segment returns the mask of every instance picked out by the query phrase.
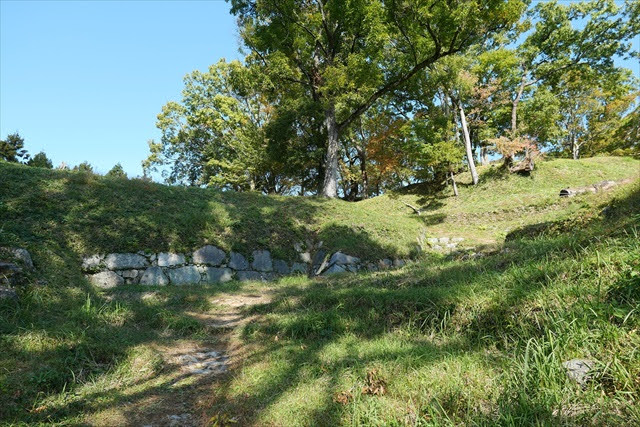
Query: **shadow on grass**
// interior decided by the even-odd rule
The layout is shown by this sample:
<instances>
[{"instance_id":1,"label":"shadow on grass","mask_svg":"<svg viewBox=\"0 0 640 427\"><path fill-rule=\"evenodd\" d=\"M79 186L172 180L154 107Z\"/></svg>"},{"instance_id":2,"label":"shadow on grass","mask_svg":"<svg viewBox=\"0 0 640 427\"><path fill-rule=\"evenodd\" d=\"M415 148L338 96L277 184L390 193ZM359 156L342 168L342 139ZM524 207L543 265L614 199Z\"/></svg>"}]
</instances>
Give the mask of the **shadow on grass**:
<instances>
[{"instance_id":1,"label":"shadow on grass","mask_svg":"<svg viewBox=\"0 0 640 427\"><path fill-rule=\"evenodd\" d=\"M276 198L257 208L256 195L242 195L223 200L223 211L209 212L209 199L192 201L193 222L182 218L180 208L186 189L167 189L168 206L152 206L156 197L147 196L145 191L161 191L141 182L124 200L114 189L79 186L73 181L93 178L70 176L60 189L38 188L44 183L32 182L28 194L10 194L10 203L1 205L9 244L27 244L38 265L38 273L50 280L49 288L23 289L20 302L0 305L2 354L0 362L9 372L2 377L2 420L30 422L60 422L79 419L88 412L116 409L129 419L140 417L140 408L162 407L163 399L182 393L189 399L207 392L213 396L201 406L191 399L184 410L201 411L203 419L228 413L242 425L261 424L261 416L310 378L323 380L314 408L304 415L308 425L338 425L349 408L334 401L345 371L354 371L362 378L373 364L408 358L413 368L437 363L456 354L481 353L543 336L551 325L533 321L521 312L532 296L565 272L561 261L571 259L595 242L588 233L574 233L551 239L525 239L518 241L518 251L499 254L472 262L410 267L402 271L319 279L304 287L275 284L273 302L248 310L262 321L245 326L242 337L251 351L238 369L213 383L211 378L198 378L184 385L177 366L166 365L162 373L167 379L157 384L153 376L136 385L142 390L128 393L116 384L112 390L90 392L78 397L69 396L83 384L107 378L122 365L137 347L179 339L190 339L205 343L216 338L183 311L209 308L208 298L219 293L242 291L246 284L233 283L217 287L149 288L164 297L153 300L117 299L111 301L87 285L79 272L80 254L85 250L171 247L179 243L195 246L220 227L234 229L234 224L247 221L258 236L244 235L237 240L239 246L261 239L290 239L303 231L297 225L323 205L320 200L292 204ZM350 336L360 341L380 339L401 328L415 333L403 349L362 352L353 344L345 346L344 356L327 365L322 352ZM270 356L281 358L281 364L263 377L245 394L238 394L235 382L246 371L259 370ZM348 228L337 230L347 242L377 246L371 237ZM432 332L456 334L456 341L428 342L420 335ZM461 409L453 402L439 402L445 414L454 418ZM487 303L475 307L467 302L474 294L481 294ZM284 218L292 228L292 234L281 235L279 223ZM47 393L55 402L49 407L36 407ZM551 408L530 408L552 419ZM138 209L137 202L146 208L126 216L127 209ZM639 198L637 191L628 202L633 207ZM22 215L31 215L30 220L16 216L20 208ZM87 204L80 209L73 204L80 200ZM129 293L148 288L130 287ZM106 197L111 203L96 203ZM223 193L210 196L225 199ZM86 219L81 212L93 212Z\"/></svg>"}]
</instances>

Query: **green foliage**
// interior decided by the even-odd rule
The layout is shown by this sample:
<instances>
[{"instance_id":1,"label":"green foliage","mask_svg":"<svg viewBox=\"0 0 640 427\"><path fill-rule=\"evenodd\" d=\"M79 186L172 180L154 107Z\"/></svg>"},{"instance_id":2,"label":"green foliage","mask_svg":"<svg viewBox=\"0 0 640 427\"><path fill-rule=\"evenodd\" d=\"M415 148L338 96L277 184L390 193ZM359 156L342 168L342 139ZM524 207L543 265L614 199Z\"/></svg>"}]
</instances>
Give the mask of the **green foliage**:
<instances>
[{"instance_id":1,"label":"green foliage","mask_svg":"<svg viewBox=\"0 0 640 427\"><path fill-rule=\"evenodd\" d=\"M84 173L93 174L94 172L93 166L87 161L85 161L73 167L72 171L77 172Z\"/></svg>"},{"instance_id":2,"label":"green foliage","mask_svg":"<svg viewBox=\"0 0 640 427\"><path fill-rule=\"evenodd\" d=\"M53 167L52 161L48 158L44 152L39 152L25 163L30 166L43 168L52 169Z\"/></svg>"},{"instance_id":3,"label":"green foliage","mask_svg":"<svg viewBox=\"0 0 640 427\"><path fill-rule=\"evenodd\" d=\"M0 140L0 159L9 162L23 162L29 159L29 156L26 149L24 149L24 139L20 136L18 132L8 135L5 140Z\"/></svg>"},{"instance_id":4,"label":"green foliage","mask_svg":"<svg viewBox=\"0 0 640 427\"><path fill-rule=\"evenodd\" d=\"M272 107L265 98L265 86L268 82L255 67L246 66L237 61L228 62L221 60L204 73L196 71L185 77L182 103L172 102L167 103L158 117L157 127L163 132L161 142L150 141L151 156L143 163L145 170L153 170L166 165L171 169L165 175L169 183L185 183L191 185L205 185L242 191L259 190L268 193L282 193L290 189L291 185L282 173L287 158L274 156L269 152L265 126L272 116Z\"/></svg>"},{"instance_id":5,"label":"green foliage","mask_svg":"<svg viewBox=\"0 0 640 427\"><path fill-rule=\"evenodd\" d=\"M117 163L105 176L113 178L123 179L127 179L127 175L122 166L120 163Z\"/></svg>"}]
</instances>

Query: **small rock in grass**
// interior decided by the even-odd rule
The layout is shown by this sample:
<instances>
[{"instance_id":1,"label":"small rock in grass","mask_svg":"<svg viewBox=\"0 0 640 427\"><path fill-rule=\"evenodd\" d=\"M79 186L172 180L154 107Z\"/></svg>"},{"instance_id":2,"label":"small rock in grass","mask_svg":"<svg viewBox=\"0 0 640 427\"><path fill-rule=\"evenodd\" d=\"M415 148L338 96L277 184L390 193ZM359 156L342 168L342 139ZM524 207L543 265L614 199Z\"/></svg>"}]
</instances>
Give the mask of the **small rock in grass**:
<instances>
[{"instance_id":1,"label":"small rock in grass","mask_svg":"<svg viewBox=\"0 0 640 427\"><path fill-rule=\"evenodd\" d=\"M0 300L17 300L18 296L15 290L10 288L4 287L0 287Z\"/></svg>"},{"instance_id":2,"label":"small rock in grass","mask_svg":"<svg viewBox=\"0 0 640 427\"><path fill-rule=\"evenodd\" d=\"M586 384L590 377L589 373L595 365L593 361L588 359L573 359L562 363L567 372L568 377L579 385L583 386Z\"/></svg>"},{"instance_id":3,"label":"small rock in grass","mask_svg":"<svg viewBox=\"0 0 640 427\"><path fill-rule=\"evenodd\" d=\"M88 280L94 285L101 288L105 289L109 289L124 284L124 279L114 272L112 271L105 271L98 273L87 276Z\"/></svg>"}]
</instances>

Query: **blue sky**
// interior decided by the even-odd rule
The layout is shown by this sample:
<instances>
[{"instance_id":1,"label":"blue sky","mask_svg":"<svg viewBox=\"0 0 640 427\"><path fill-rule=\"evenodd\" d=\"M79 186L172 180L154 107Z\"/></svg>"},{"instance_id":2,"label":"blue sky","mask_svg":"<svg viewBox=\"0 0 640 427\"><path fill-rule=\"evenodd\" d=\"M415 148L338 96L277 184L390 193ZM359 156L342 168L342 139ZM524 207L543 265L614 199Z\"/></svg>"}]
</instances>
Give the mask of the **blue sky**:
<instances>
[{"instance_id":1,"label":"blue sky","mask_svg":"<svg viewBox=\"0 0 640 427\"><path fill-rule=\"evenodd\" d=\"M44 150L56 166L63 161L72 166L87 160L100 172L105 173L119 161L130 176L142 175L141 161L148 155L147 141L160 135L155 126L156 117L163 105L170 100L179 100L184 75L196 69L205 69L220 58L240 58L239 39L234 17L229 14L229 4L223 1L142 1L132 2L118 1L102 2L4 1L0 3L0 132L1 138L18 130L31 154Z\"/></svg>"},{"instance_id":2,"label":"blue sky","mask_svg":"<svg viewBox=\"0 0 640 427\"><path fill-rule=\"evenodd\" d=\"M130 176L142 175L141 161L148 155L147 140L161 136L155 126L156 117L163 105L170 100L179 100L184 75L196 69L203 70L221 58L240 58L240 44L234 17L229 14L229 4L223 1L0 1L0 138L17 130L25 139L25 146L31 154L44 150L56 166L63 161L71 166L86 160L103 174L119 161ZM626 63L640 77L640 66L634 62Z\"/></svg>"}]
</instances>

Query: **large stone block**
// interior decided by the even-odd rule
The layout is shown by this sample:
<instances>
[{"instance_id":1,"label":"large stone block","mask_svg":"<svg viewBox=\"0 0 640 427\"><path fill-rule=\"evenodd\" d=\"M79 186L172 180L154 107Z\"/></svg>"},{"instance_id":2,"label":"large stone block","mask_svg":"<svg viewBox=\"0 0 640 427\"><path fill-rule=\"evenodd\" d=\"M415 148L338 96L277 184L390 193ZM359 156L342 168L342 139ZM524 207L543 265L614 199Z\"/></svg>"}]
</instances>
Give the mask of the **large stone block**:
<instances>
[{"instance_id":1,"label":"large stone block","mask_svg":"<svg viewBox=\"0 0 640 427\"><path fill-rule=\"evenodd\" d=\"M229 268L224 268L206 267L204 270L204 277L203 281L206 283L222 283L230 281L233 279L233 271Z\"/></svg>"},{"instance_id":2,"label":"large stone block","mask_svg":"<svg viewBox=\"0 0 640 427\"><path fill-rule=\"evenodd\" d=\"M276 279L275 278L275 275L272 273L252 271L237 271L237 277L239 281L260 281L264 282Z\"/></svg>"},{"instance_id":3,"label":"large stone block","mask_svg":"<svg viewBox=\"0 0 640 427\"><path fill-rule=\"evenodd\" d=\"M218 266L222 264L226 258L226 254L223 250L211 245L207 245L193 252L193 264L204 264L214 266Z\"/></svg>"},{"instance_id":4,"label":"large stone block","mask_svg":"<svg viewBox=\"0 0 640 427\"><path fill-rule=\"evenodd\" d=\"M322 273L322 275L328 275L340 273L345 273L343 272L348 271L342 266L337 264L333 264Z\"/></svg>"},{"instance_id":5,"label":"large stone block","mask_svg":"<svg viewBox=\"0 0 640 427\"><path fill-rule=\"evenodd\" d=\"M231 252L230 254L230 258L229 267L235 270L248 270L249 268L249 263L245 257L241 254L236 252Z\"/></svg>"},{"instance_id":6,"label":"large stone block","mask_svg":"<svg viewBox=\"0 0 640 427\"><path fill-rule=\"evenodd\" d=\"M268 250L257 250L253 252L253 261L252 266L254 270L264 272L269 272L273 270L271 255Z\"/></svg>"},{"instance_id":7,"label":"large stone block","mask_svg":"<svg viewBox=\"0 0 640 427\"><path fill-rule=\"evenodd\" d=\"M294 274L307 274L307 270L308 268L307 264L304 263L294 262L291 269L291 273Z\"/></svg>"},{"instance_id":8,"label":"large stone block","mask_svg":"<svg viewBox=\"0 0 640 427\"><path fill-rule=\"evenodd\" d=\"M124 279L120 276L114 272L110 271L104 271L102 272L86 276L93 285L105 289L109 289L124 284Z\"/></svg>"},{"instance_id":9,"label":"large stone block","mask_svg":"<svg viewBox=\"0 0 640 427\"><path fill-rule=\"evenodd\" d=\"M185 257L183 254L171 253L157 253L157 265L162 267L179 266L185 264Z\"/></svg>"},{"instance_id":10,"label":"large stone block","mask_svg":"<svg viewBox=\"0 0 640 427\"><path fill-rule=\"evenodd\" d=\"M146 269L144 273L140 279L140 284L145 285L152 285L163 286L169 284L169 280L161 268L157 266L153 266Z\"/></svg>"},{"instance_id":11,"label":"large stone block","mask_svg":"<svg viewBox=\"0 0 640 427\"><path fill-rule=\"evenodd\" d=\"M89 272L98 271L102 265L105 256L96 254L86 257L84 257L82 261L82 271Z\"/></svg>"},{"instance_id":12,"label":"large stone block","mask_svg":"<svg viewBox=\"0 0 640 427\"><path fill-rule=\"evenodd\" d=\"M341 252L335 252L331 257L329 261L330 265L336 264L341 265L348 265L357 264L361 261L359 258L347 255Z\"/></svg>"},{"instance_id":13,"label":"large stone block","mask_svg":"<svg viewBox=\"0 0 640 427\"><path fill-rule=\"evenodd\" d=\"M186 266L168 270L168 274L171 284L177 285L190 284L197 284L201 281L201 276L196 266Z\"/></svg>"},{"instance_id":14,"label":"large stone block","mask_svg":"<svg viewBox=\"0 0 640 427\"><path fill-rule=\"evenodd\" d=\"M148 266L148 260L143 256L138 254L128 253L114 253L106 256L105 260L105 264L108 269L113 270L133 269L142 268Z\"/></svg>"},{"instance_id":15,"label":"large stone block","mask_svg":"<svg viewBox=\"0 0 640 427\"><path fill-rule=\"evenodd\" d=\"M286 262L282 260L277 259L273 261L273 267L274 269L278 274L285 275L289 274L291 270Z\"/></svg>"}]
</instances>

